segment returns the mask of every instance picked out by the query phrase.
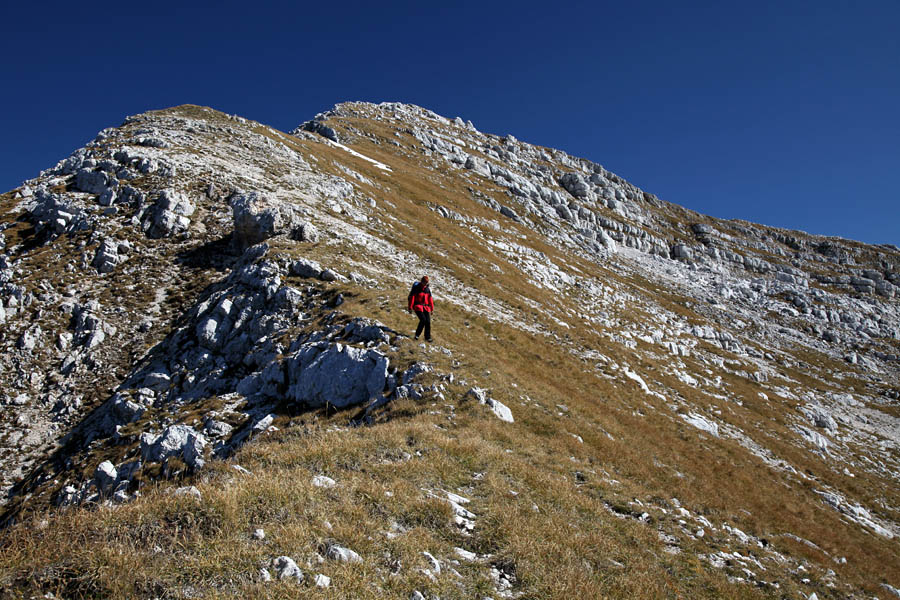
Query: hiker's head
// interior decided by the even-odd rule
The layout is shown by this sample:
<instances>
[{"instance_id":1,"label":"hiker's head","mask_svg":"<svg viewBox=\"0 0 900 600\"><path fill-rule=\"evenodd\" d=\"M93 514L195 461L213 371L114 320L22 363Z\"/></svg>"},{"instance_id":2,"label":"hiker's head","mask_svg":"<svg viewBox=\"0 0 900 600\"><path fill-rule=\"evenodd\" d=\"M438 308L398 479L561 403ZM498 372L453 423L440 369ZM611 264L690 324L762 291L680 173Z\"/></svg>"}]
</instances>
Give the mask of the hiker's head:
<instances>
[{"instance_id":1,"label":"hiker's head","mask_svg":"<svg viewBox=\"0 0 900 600\"><path fill-rule=\"evenodd\" d=\"M427 285L429 282L429 277L426 275L422 277L421 281L422 283Z\"/></svg>"}]
</instances>

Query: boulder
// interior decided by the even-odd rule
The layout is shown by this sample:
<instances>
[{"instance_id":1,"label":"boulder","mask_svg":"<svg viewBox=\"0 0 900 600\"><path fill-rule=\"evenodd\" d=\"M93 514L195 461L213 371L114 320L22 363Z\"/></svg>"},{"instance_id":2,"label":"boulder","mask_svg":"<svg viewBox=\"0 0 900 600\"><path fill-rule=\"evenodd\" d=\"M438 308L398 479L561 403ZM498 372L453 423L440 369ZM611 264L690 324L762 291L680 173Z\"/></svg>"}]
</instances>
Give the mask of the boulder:
<instances>
[{"instance_id":1,"label":"boulder","mask_svg":"<svg viewBox=\"0 0 900 600\"><path fill-rule=\"evenodd\" d=\"M203 451L206 444L206 440L203 435L186 425L179 424L168 427L163 433L156 435L149 433L142 434L140 438L142 461L161 462L170 457L180 458L187 464L193 468L200 468L204 466Z\"/></svg>"},{"instance_id":2,"label":"boulder","mask_svg":"<svg viewBox=\"0 0 900 600\"><path fill-rule=\"evenodd\" d=\"M464 165L466 169L472 170L481 175L487 177L491 177L491 171L489 166L480 158L472 156L468 156Z\"/></svg>"},{"instance_id":3,"label":"boulder","mask_svg":"<svg viewBox=\"0 0 900 600\"><path fill-rule=\"evenodd\" d=\"M91 264L98 272L102 274L112 272L119 263L121 259L118 253L119 243L114 240L108 238L100 244L95 254Z\"/></svg>"},{"instance_id":4,"label":"boulder","mask_svg":"<svg viewBox=\"0 0 900 600\"><path fill-rule=\"evenodd\" d=\"M326 125L321 120L314 119L304 123L296 130L291 133L295 133L300 130L306 131L318 134L334 142L339 142L338 137L334 129Z\"/></svg>"},{"instance_id":5,"label":"boulder","mask_svg":"<svg viewBox=\"0 0 900 600\"><path fill-rule=\"evenodd\" d=\"M365 402L382 394L387 380L388 358L375 349L363 349L341 344L314 343L303 347L287 360L286 368L288 381L287 398L304 406L317 407L328 405L340 408Z\"/></svg>"},{"instance_id":6,"label":"boulder","mask_svg":"<svg viewBox=\"0 0 900 600\"><path fill-rule=\"evenodd\" d=\"M194 203L185 195L170 189L165 189L160 192L155 202L144 215L142 221L142 227L148 238L157 239L167 237L187 232L190 224L190 217L196 210Z\"/></svg>"},{"instance_id":7,"label":"boulder","mask_svg":"<svg viewBox=\"0 0 900 600\"><path fill-rule=\"evenodd\" d=\"M500 213L516 222L521 222L521 218L510 208L506 206L501 205L500 209Z\"/></svg>"},{"instance_id":8,"label":"boulder","mask_svg":"<svg viewBox=\"0 0 900 600\"><path fill-rule=\"evenodd\" d=\"M86 169L81 169L76 174L74 185L75 189L86 193L98 195L102 194L106 191L110 184L110 180L106 173L102 171L93 171Z\"/></svg>"},{"instance_id":9,"label":"boulder","mask_svg":"<svg viewBox=\"0 0 900 600\"><path fill-rule=\"evenodd\" d=\"M311 223L305 222L292 230L291 235L292 239L304 242L315 243L319 241L320 237L318 229Z\"/></svg>"},{"instance_id":10,"label":"boulder","mask_svg":"<svg viewBox=\"0 0 900 600\"><path fill-rule=\"evenodd\" d=\"M91 221L83 210L70 200L62 198L43 189L38 189L35 195L35 202L30 210L31 218L35 223L38 231L49 231L56 235L91 228Z\"/></svg>"},{"instance_id":11,"label":"boulder","mask_svg":"<svg viewBox=\"0 0 900 600\"><path fill-rule=\"evenodd\" d=\"M39 325L34 325L34 326L23 332L18 339L16 343L16 347L27 351L33 351L42 333L41 329Z\"/></svg>"},{"instance_id":12,"label":"boulder","mask_svg":"<svg viewBox=\"0 0 900 600\"><path fill-rule=\"evenodd\" d=\"M293 232L299 228L299 237L303 238L305 226L293 205L262 194L257 192L235 194L231 199L232 213L234 224L234 239L240 246L245 248L256 244L276 235L287 233L297 236ZM307 235L318 239L317 233L312 227Z\"/></svg>"},{"instance_id":13,"label":"boulder","mask_svg":"<svg viewBox=\"0 0 900 600\"><path fill-rule=\"evenodd\" d=\"M817 427L825 429L831 432L837 431L837 424L835 420L829 412L821 406L813 405L807 405L801 409L804 415Z\"/></svg>"},{"instance_id":14,"label":"boulder","mask_svg":"<svg viewBox=\"0 0 900 600\"><path fill-rule=\"evenodd\" d=\"M110 409L115 420L119 424L126 424L135 421L143 414L145 407L131 400L120 394L115 394L111 400Z\"/></svg>"},{"instance_id":15,"label":"boulder","mask_svg":"<svg viewBox=\"0 0 900 600\"><path fill-rule=\"evenodd\" d=\"M587 181L578 173L567 173L558 179L560 185L572 195L578 198L584 198L589 196L591 192L591 187Z\"/></svg>"},{"instance_id":16,"label":"boulder","mask_svg":"<svg viewBox=\"0 0 900 600\"><path fill-rule=\"evenodd\" d=\"M693 253L690 247L685 244L680 243L674 245L671 250L670 256L674 259L683 259L689 261L693 259Z\"/></svg>"},{"instance_id":17,"label":"boulder","mask_svg":"<svg viewBox=\"0 0 900 600\"><path fill-rule=\"evenodd\" d=\"M301 277L314 278L319 278L323 271L322 267L318 262L303 258L293 261L290 265L290 274Z\"/></svg>"},{"instance_id":18,"label":"boulder","mask_svg":"<svg viewBox=\"0 0 900 600\"><path fill-rule=\"evenodd\" d=\"M373 342L377 343L386 342L390 342L390 337L383 325L365 318L360 317L354 319L345 325L344 330L344 334L348 340L356 342Z\"/></svg>"},{"instance_id":19,"label":"boulder","mask_svg":"<svg viewBox=\"0 0 900 600\"><path fill-rule=\"evenodd\" d=\"M227 436L232 432L233 428L230 424L210 418L206 422L204 426L204 433L211 438L221 438Z\"/></svg>"}]
</instances>

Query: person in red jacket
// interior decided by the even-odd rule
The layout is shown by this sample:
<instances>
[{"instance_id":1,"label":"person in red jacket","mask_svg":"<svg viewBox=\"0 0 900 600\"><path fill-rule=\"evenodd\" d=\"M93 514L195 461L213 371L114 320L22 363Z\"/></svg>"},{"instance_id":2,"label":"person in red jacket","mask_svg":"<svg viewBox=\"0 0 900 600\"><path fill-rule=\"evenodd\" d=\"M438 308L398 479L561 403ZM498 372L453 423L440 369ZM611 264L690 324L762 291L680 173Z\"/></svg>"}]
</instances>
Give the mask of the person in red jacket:
<instances>
[{"instance_id":1,"label":"person in red jacket","mask_svg":"<svg viewBox=\"0 0 900 600\"><path fill-rule=\"evenodd\" d=\"M431 318L434 308L433 300L429 285L429 280L428 276L423 276L422 279L414 284L408 298L408 310L415 313L419 320L414 339L418 339L424 328L425 338L426 341L431 342Z\"/></svg>"}]
</instances>

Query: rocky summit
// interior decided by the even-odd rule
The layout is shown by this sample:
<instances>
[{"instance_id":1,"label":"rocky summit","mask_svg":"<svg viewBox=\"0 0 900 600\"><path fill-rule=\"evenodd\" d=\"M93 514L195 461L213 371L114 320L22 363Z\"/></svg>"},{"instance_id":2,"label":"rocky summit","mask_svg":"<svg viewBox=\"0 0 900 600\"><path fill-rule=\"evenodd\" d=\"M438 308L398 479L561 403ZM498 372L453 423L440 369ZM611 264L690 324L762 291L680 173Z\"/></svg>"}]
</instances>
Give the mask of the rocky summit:
<instances>
[{"instance_id":1,"label":"rocky summit","mask_svg":"<svg viewBox=\"0 0 900 600\"><path fill-rule=\"evenodd\" d=\"M660 199L594 163L406 104L344 103L288 132L191 104L132 116L0 199L0 487L2 494L0 589L5 597L96 598L306 597L315 593L337 598L897 598L900 587L900 249L705 216ZM416 320L405 308L410 285L427 273L435 300L432 344L412 339Z\"/></svg>"}]
</instances>

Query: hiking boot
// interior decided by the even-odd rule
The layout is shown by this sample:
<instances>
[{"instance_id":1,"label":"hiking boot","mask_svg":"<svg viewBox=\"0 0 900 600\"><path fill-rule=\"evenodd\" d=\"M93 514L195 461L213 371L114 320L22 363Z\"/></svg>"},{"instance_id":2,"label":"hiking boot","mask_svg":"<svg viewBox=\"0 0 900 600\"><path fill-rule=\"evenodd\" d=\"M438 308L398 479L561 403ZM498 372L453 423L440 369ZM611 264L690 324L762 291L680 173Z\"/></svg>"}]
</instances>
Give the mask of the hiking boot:
<instances>
[{"instance_id":1,"label":"hiking boot","mask_svg":"<svg viewBox=\"0 0 900 600\"><path fill-rule=\"evenodd\" d=\"M419 338L420 337L416 335L415 337L414 335L414 340L418 340Z\"/></svg>"},{"instance_id":2,"label":"hiking boot","mask_svg":"<svg viewBox=\"0 0 900 600\"><path fill-rule=\"evenodd\" d=\"M426 338L425 341L431 343L433 342L433 339L429 337L430 338Z\"/></svg>"}]
</instances>

